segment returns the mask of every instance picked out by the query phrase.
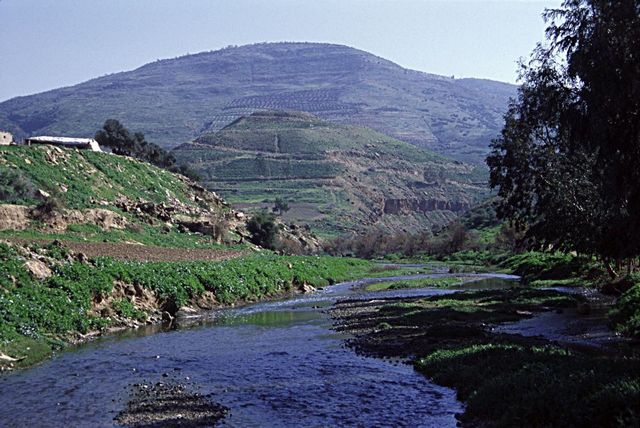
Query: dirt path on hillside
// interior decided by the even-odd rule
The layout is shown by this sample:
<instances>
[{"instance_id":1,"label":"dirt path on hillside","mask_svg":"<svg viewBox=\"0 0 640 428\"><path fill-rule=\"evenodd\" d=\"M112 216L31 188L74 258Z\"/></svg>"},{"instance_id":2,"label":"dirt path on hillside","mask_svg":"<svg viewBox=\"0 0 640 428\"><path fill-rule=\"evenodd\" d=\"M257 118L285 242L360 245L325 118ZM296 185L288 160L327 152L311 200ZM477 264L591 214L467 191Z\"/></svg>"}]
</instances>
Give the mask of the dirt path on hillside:
<instances>
[{"instance_id":1,"label":"dirt path on hillside","mask_svg":"<svg viewBox=\"0 0 640 428\"><path fill-rule=\"evenodd\" d=\"M230 259L242 256L245 252L234 250L172 248L151 246L129 243L88 242L66 241L59 241L67 248L75 252L83 253L89 257L95 257L104 256L126 261L218 261ZM12 238L7 240L19 244L37 243L38 244L50 244L53 240Z\"/></svg>"}]
</instances>

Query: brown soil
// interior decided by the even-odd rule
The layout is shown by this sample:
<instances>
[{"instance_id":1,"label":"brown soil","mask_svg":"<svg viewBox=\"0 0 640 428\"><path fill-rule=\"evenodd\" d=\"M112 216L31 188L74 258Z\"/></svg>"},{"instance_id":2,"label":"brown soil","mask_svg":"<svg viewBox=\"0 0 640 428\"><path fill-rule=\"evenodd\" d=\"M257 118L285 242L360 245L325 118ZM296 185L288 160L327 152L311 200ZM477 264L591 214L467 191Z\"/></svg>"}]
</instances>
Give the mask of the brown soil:
<instances>
[{"instance_id":1,"label":"brown soil","mask_svg":"<svg viewBox=\"0 0 640 428\"><path fill-rule=\"evenodd\" d=\"M86 242L66 241L62 241L63 245L72 251L82 253L89 257L95 257L104 256L126 261L220 261L235 258L244 255L243 251L231 250L197 249L159 247L125 243ZM53 242L49 240L28 239L12 238L8 240L18 244L26 244L30 243L47 244Z\"/></svg>"}]
</instances>

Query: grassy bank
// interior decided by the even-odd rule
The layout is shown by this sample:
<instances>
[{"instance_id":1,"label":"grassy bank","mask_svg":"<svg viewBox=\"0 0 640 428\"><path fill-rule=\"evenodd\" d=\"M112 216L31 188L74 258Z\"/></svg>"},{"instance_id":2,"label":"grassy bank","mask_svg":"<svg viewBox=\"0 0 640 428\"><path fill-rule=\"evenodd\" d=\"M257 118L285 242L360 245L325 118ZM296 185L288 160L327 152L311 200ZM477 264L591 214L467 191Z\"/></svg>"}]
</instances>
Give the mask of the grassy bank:
<instances>
[{"instance_id":1,"label":"grassy bank","mask_svg":"<svg viewBox=\"0 0 640 428\"><path fill-rule=\"evenodd\" d=\"M622 334L631 337L640 338L640 274L623 275L614 280L606 273L604 267L591 257L579 257L569 254L555 253L528 252L517 254L496 254L489 252L465 252L455 254L446 259L446 263L451 263L455 266L476 266L491 268L520 275L523 283L532 287L574 287L578 286L602 289L610 293L619 294L619 297L609 313L610 324L613 329Z\"/></svg>"},{"instance_id":2,"label":"grassy bank","mask_svg":"<svg viewBox=\"0 0 640 428\"><path fill-rule=\"evenodd\" d=\"M401 260L410 263L429 263L435 265L440 264L450 267L451 272L485 272L489 271L511 273L521 276L523 284L536 288L563 287L582 287L602 289L620 295L609 314L611 327L620 333L631 337L640 338L640 273L622 276L612 281L602 265L590 257L580 257L570 254L555 252L540 252L532 251L515 254L506 252L502 253L488 251L465 251L438 258L422 256ZM404 288L418 286L451 286L448 279L441 284L437 282L411 281L393 282L372 285L369 289L373 291L389 288Z\"/></svg>"},{"instance_id":3,"label":"grassy bank","mask_svg":"<svg viewBox=\"0 0 640 428\"><path fill-rule=\"evenodd\" d=\"M338 320L337 328L355 334L350 344L361 353L374 356L415 358L416 368L439 384L455 388L460 399L465 402L465 413L460 417L465 426L634 426L638 424L640 413L640 362L637 353L571 349L539 337L531 338L494 332L492 326L524 319L543 311L563 311L576 306L581 298L548 290L519 287L502 290L464 291L455 294L431 297L339 302L332 310L332 316Z\"/></svg>"},{"instance_id":4,"label":"grassy bank","mask_svg":"<svg viewBox=\"0 0 640 428\"><path fill-rule=\"evenodd\" d=\"M1 361L4 365L27 366L47 357L56 349L88 332L104 330L111 327L132 325L158 321L165 311L171 315L184 306L198 307L205 299L209 306L225 305L268 298L285 293L302 284L322 286L335 282L366 275L371 267L369 263L361 260L306 256L277 256L269 253L252 255L219 262L126 262L105 258L82 260L57 245L21 247L0 243L0 352L20 361ZM41 271L48 270L46 278L39 279L26 267L29 262Z\"/></svg>"},{"instance_id":5,"label":"grassy bank","mask_svg":"<svg viewBox=\"0 0 640 428\"><path fill-rule=\"evenodd\" d=\"M507 427L514 426L577 426L624 427L637 426L640 421L640 361L636 359L617 358L581 353L550 344L535 345L518 343L504 339L476 345L464 345L435 352L417 361L416 367L439 384L455 388L459 397L466 405L463 421L470 425Z\"/></svg>"},{"instance_id":6,"label":"grassy bank","mask_svg":"<svg viewBox=\"0 0 640 428\"><path fill-rule=\"evenodd\" d=\"M434 278L431 278L407 280L395 280L376 283L366 285L364 289L368 291L376 291L400 289L411 288L442 288L458 286L470 280L469 278L459 277L438 277Z\"/></svg>"}]
</instances>

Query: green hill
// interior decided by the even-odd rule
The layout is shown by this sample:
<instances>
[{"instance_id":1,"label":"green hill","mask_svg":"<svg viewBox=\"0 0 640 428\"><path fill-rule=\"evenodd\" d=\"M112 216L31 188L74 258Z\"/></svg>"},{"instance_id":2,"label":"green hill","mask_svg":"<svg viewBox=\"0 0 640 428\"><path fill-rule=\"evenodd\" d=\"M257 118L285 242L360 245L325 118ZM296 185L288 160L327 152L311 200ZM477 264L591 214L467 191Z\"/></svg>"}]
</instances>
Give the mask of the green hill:
<instances>
[{"instance_id":1,"label":"green hill","mask_svg":"<svg viewBox=\"0 0 640 428\"><path fill-rule=\"evenodd\" d=\"M515 96L515 86L494 81L445 77L405 69L389 61L363 51L340 45L313 43L272 43L235 47L149 63L135 70L101 77L77 85L30 96L16 98L0 103L0 129L12 131L18 138L34 134L92 136L107 118L118 119L132 129L143 132L149 140L167 147L174 147L208 132L217 131L239 117L258 111L286 109L310 112L333 123L366 126L401 140L465 161L482 162L487 151L489 141L499 133L509 97Z\"/></svg>"},{"instance_id":2,"label":"green hill","mask_svg":"<svg viewBox=\"0 0 640 428\"><path fill-rule=\"evenodd\" d=\"M234 213L221 198L183 177L130 158L102 153L43 146L3 146L0 150L0 237L21 238L57 238L81 241L112 242L124 242L169 247L215 247L234 226ZM207 225L212 227L217 224L224 225L224 233L207 233Z\"/></svg>"},{"instance_id":3,"label":"green hill","mask_svg":"<svg viewBox=\"0 0 640 428\"><path fill-rule=\"evenodd\" d=\"M364 127L332 124L307 113L278 111L257 113L238 119L218 132L203 135L194 142L179 146L173 152L179 161L187 162L202 175L205 187L218 192L237 207L247 209L271 205L277 196L289 201L291 210L285 214L285 219L312 226L318 232L331 235L349 231L380 227L395 230L415 231L444 224L486 195L486 173L484 169L448 159Z\"/></svg>"}]
</instances>

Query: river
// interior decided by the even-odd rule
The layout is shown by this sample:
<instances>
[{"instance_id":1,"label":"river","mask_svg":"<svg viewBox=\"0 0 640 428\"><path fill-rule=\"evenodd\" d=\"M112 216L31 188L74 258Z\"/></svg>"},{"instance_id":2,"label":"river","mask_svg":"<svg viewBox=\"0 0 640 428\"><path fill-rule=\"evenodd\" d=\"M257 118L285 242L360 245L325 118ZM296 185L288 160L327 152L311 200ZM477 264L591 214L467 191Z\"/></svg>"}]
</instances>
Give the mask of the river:
<instances>
[{"instance_id":1,"label":"river","mask_svg":"<svg viewBox=\"0 0 640 428\"><path fill-rule=\"evenodd\" d=\"M332 321L322 310L339 299L390 296L425 296L455 292L455 290L429 288L367 293L355 286L381 280L370 279L338 284L312 294L299 295L293 298L212 312L210 318L186 327L151 333L152 329L128 332L69 349L51 360L33 368L0 377L0 425L7 427L20 426L56 427L115 426L114 419L126 404L131 384L143 382L158 382L168 379L189 383L192 388L229 408L231 413L219 425L233 427L266 426L405 426L444 427L456 425L455 415L464 410L453 390L435 385L404 363L360 356L344 346L345 336L331 330ZM408 279L443 275L413 275L391 278ZM493 275L477 275L485 279Z\"/></svg>"}]
</instances>

